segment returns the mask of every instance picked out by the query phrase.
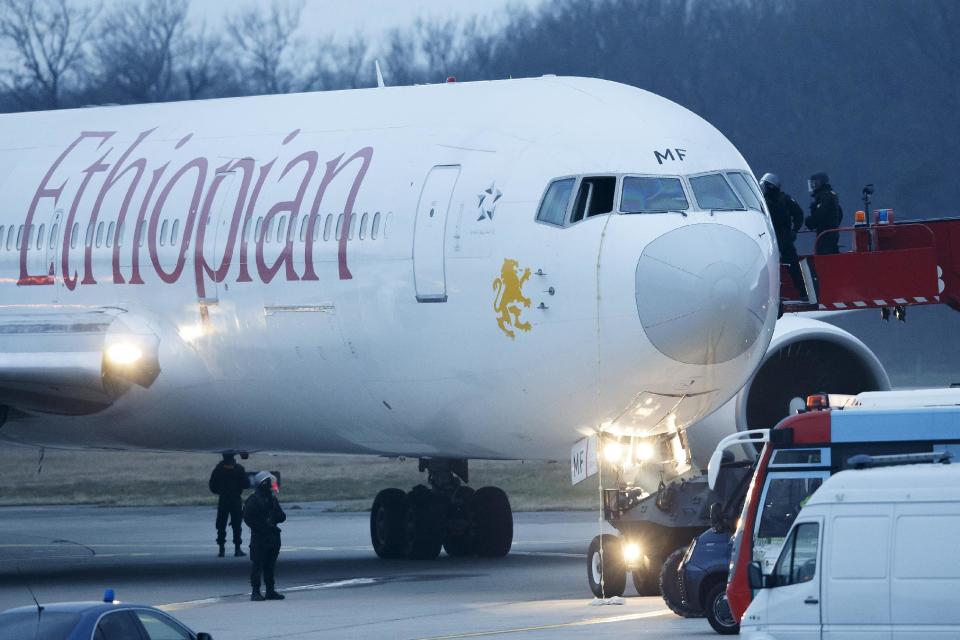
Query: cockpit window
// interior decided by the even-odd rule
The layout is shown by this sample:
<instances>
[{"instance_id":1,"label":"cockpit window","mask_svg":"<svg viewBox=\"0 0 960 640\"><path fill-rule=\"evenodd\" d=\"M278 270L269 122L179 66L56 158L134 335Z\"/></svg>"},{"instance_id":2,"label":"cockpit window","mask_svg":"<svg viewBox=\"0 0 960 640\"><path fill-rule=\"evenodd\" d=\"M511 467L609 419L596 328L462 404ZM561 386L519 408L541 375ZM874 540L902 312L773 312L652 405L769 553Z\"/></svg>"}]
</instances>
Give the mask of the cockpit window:
<instances>
[{"instance_id":1,"label":"cockpit window","mask_svg":"<svg viewBox=\"0 0 960 640\"><path fill-rule=\"evenodd\" d=\"M616 186L616 177L586 177L581 180L571 217L572 223L597 215L612 213Z\"/></svg>"},{"instance_id":2,"label":"cockpit window","mask_svg":"<svg viewBox=\"0 0 960 640\"><path fill-rule=\"evenodd\" d=\"M763 210L760 198L755 186L753 185L754 179L742 173L736 172L728 172L727 177L742 201L751 209L762 212Z\"/></svg>"},{"instance_id":3,"label":"cockpit window","mask_svg":"<svg viewBox=\"0 0 960 640\"><path fill-rule=\"evenodd\" d=\"M701 209L706 210L743 210L744 206L737 197L733 190L720 173L699 176L689 178L696 199Z\"/></svg>"},{"instance_id":4,"label":"cockpit window","mask_svg":"<svg viewBox=\"0 0 960 640\"><path fill-rule=\"evenodd\" d=\"M688 210L689 206L680 178L667 177L628 177L624 178L620 209L623 213L651 213Z\"/></svg>"},{"instance_id":5,"label":"cockpit window","mask_svg":"<svg viewBox=\"0 0 960 640\"><path fill-rule=\"evenodd\" d=\"M567 207L576 178L566 178L555 181L551 183L545 195L537 216L537 220L560 226L564 224Z\"/></svg>"}]
</instances>

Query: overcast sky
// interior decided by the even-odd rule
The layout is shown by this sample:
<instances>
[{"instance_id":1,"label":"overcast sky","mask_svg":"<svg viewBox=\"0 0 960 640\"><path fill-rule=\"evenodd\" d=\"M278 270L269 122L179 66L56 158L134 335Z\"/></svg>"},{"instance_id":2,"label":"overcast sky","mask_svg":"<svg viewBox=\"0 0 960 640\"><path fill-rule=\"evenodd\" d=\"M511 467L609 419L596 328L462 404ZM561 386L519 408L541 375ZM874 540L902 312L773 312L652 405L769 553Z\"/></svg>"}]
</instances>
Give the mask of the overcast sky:
<instances>
[{"instance_id":1,"label":"overcast sky","mask_svg":"<svg viewBox=\"0 0 960 640\"><path fill-rule=\"evenodd\" d=\"M417 16L448 17L462 18L474 15L487 16L496 16L511 4L534 6L540 4L543 0L305 0L301 26L304 33L332 31L338 35L349 35L356 31L367 32L373 37L386 30L412 24ZM211 26L216 24L220 16L230 12L236 5L249 6L252 2L238 3L234 0L191 0L193 13L198 17L203 17ZM267 5L267 0L255 0L259 4Z\"/></svg>"}]
</instances>

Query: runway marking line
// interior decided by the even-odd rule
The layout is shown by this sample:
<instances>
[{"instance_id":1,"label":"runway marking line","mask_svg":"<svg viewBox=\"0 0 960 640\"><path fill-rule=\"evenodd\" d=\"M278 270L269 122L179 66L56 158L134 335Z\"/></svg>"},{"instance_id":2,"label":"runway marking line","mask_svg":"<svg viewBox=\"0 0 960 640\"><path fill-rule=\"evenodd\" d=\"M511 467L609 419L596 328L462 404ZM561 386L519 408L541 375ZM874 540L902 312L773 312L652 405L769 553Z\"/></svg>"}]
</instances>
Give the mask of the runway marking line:
<instances>
[{"instance_id":1,"label":"runway marking line","mask_svg":"<svg viewBox=\"0 0 960 640\"><path fill-rule=\"evenodd\" d=\"M277 589L277 591L287 593L308 591L374 584L381 582L384 578L355 578L324 583L306 585ZM165 604L155 607L161 610L171 612L206 605L216 604L240 597L247 597L250 593L239 593L188 601Z\"/></svg>"},{"instance_id":2,"label":"runway marking line","mask_svg":"<svg viewBox=\"0 0 960 640\"><path fill-rule=\"evenodd\" d=\"M559 629L631 621L658 617L674 613L667 608L655 611L633 614L586 619L565 623L559 623L504 629L425 637L417 640L448 640L512 634L518 633Z\"/></svg>"},{"instance_id":3,"label":"runway marking line","mask_svg":"<svg viewBox=\"0 0 960 640\"><path fill-rule=\"evenodd\" d=\"M531 551L527 552L523 551L511 551L510 555L541 557L551 557L574 558L578 559L585 558L585 554L564 552L535 552Z\"/></svg>"}]
</instances>

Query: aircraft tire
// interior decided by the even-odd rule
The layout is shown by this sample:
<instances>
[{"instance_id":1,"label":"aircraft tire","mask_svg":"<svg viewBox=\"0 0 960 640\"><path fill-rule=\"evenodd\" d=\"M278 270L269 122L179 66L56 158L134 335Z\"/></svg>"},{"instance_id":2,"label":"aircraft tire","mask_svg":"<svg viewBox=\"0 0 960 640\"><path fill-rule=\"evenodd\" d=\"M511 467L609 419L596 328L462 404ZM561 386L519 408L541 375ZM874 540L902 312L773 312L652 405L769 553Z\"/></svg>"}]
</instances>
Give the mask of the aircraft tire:
<instances>
[{"instance_id":1,"label":"aircraft tire","mask_svg":"<svg viewBox=\"0 0 960 640\"><path fill-rule=\"evenodd\" d=\"M506 556L511 549L513 533L513 521L512 512L508 497L504 491L496 487L484 487L477 490L473 497L473 508L475 519L474 535L475 551L481 557L493 558Z\"/></svg>"},{"instance_id":2,"label":"aircraft tire","mask_svg":"<svg viewBox=\"0 0 960 640\"><path fill-rule=\"evenodd\" d=\"M631 572L633 585L639 596L655 596L660 595L659 578L659 574L655 568L662 565L656 559L650 559L648 566L636 569Z\"/></svg>"},{"instance_id":3,"label":"aircraft tire","mask_svg":"<svg viewBox=\"0 0 960 640\"><path fill-rule=\"evenodd\" d=\"M455 557L465 557L475 554L473 500L475 492L472 488L465 486L460 486L449 506L447 514L447 526L446 535L443 546L448 556Z\"/></svg>"},{"instance_id":4,"label":"aircraft tire","mask_svg":"<svg viewBox=\"0 0 960 640\"><path fill-rule=\"evenodd\" d=\"M660 572L660 590L666 605L677 615L686 618L697 618L704 617L704 613L683 603L678 569L686 551L686 547L680 547L671 553L664 562Z\"/></svg>"},{"instance_id":5,"label":"aircraft tire","mask_svg":"<svg viewBox=\"0 0 960 640\"><path fill-rule=\"evenodd\" d=\"M381 558L388 559L395 559L404 557L405 533L404 529L405 509L405 492L396 488L390 488L380 491L376 496L371 510L370 521L370 533L372 545L376 554Z\"/></svg>"},{"instance_id":6,"label":"aircraft tire","mask_svg":"<svg viewBox=\"0 0 960 640\"><path fill-rule=\"evenodd\" d=\"M595 597L600 598L620 597L624 594L626 587L626 567L623 555L622 541L616 536L609 534L594 537L589 547L587 555L587 575L590 588Z\"/></svg>"},{"instance_id":7,"label":"aircraft tire","mask_svg":"<svg viewBox=\"0 0 960 640\"><path fill-rule=\"evenodd\" d=\"M445 506L443 498L435 494L424 485L418 485L406 495L405 532L405 557L414 560L433 560L439 556L444 539L445 527Z\"/></svg>"}]
</instances>

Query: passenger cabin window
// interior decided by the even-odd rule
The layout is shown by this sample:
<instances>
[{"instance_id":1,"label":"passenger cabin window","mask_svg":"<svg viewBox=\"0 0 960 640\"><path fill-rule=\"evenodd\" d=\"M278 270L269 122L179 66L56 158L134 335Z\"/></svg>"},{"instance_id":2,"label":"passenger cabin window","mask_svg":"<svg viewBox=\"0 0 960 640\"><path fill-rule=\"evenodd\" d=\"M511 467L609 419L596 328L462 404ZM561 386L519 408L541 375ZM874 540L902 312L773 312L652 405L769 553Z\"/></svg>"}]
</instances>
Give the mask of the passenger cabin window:
<instances>
[{"instance_id":1,"label":"passenger cabin window","mask_svg":"<svg viewBox=\"0 0 960 640\"><path fill-rule=\"evenodd\" d=\"M720 173L699 176L689 178L696 200L702 210L743 210L744 207L726 180Z\"/></svg>"},{"instance_id":2,"label":"passenger cabin window","mask_svg":"<svg viewBox=\"0 0 960 640\"><path fill-rule=\"evenodd\" d=\"M621 198L620 210L625 213L662 213L674 211L685 211L690 207L680 179L671 177L624 177L623 190Z\"/></svg>"},{"instance_id":3,"label":"passenger cabin window","mask_svg":"<svg viewBox=\"0 0 960 640\"><path fill-rule=\"evenodd\" d=\"M819 523L801 523L793 530L785 543L781 554L774 568L775 586L786 586L810 581L815 577L817 560L819 537Z\"/></svg>"},{"instance_id":4,"label":"passenger cabin window","mask_svg":"<svg viewBox=\"0 0 960 640\"><path fill-rule=\"evenodd\" d=\"M613 212L614 195L616 183L616 177L586 177L581 180L571 216L571 224L590 217Z\"/></svg>"},{"instance_id":5,"label":"passenger cabin window","mask_svg":"<svg viewBox=\"0 0 960 640\"><path fill-rule=\"evenodd\" d=\"M537 217L539 221L560 226L564 225L567 208L576 178L566 178L552 182L549 186L541 204Z\"/></svg>"},{"instance_id":6,"label":"passenger cabin window","mask_svg":"<svg viewBox=\"0 0 960 640\"><path fill-rule=\"evenodd\" d=\"M761 204L761 199L752 184L754 178L738 172L731 172L726 174L730 182L741 199L747 206L750 209L762 212L763 208Z\"/></svg>"}]
</instances>

